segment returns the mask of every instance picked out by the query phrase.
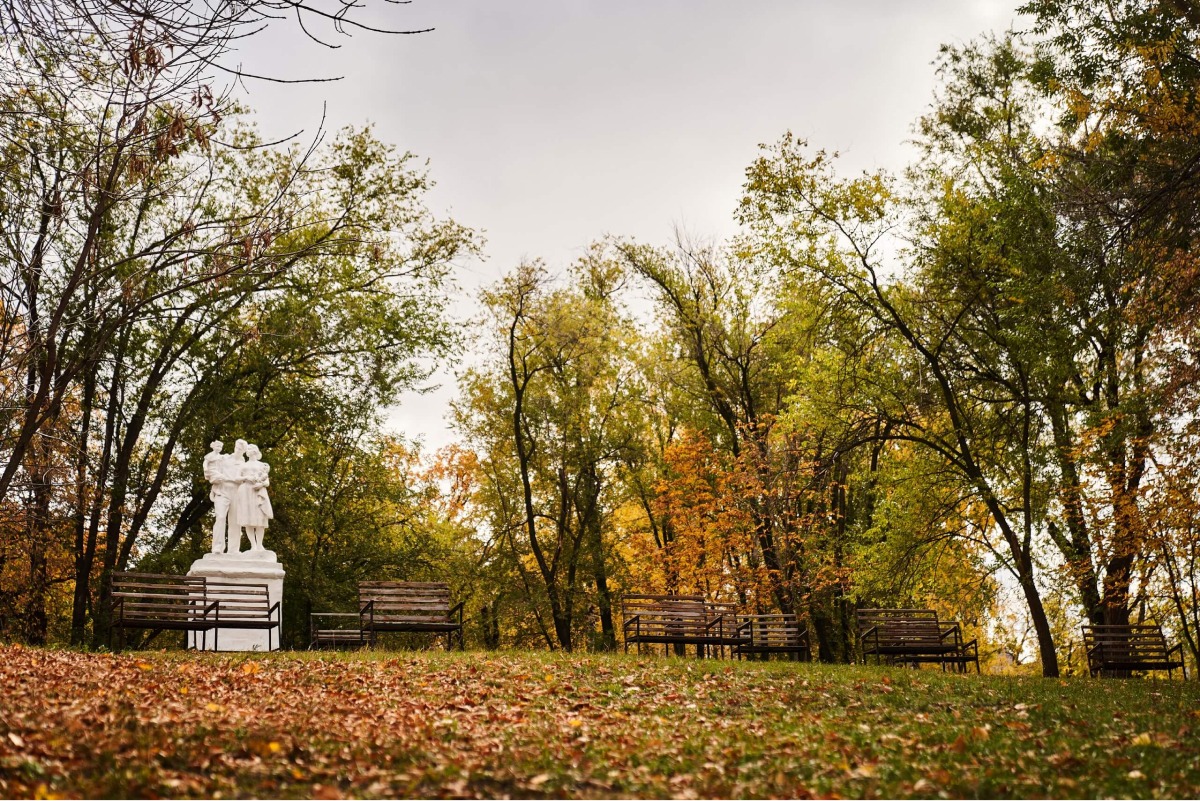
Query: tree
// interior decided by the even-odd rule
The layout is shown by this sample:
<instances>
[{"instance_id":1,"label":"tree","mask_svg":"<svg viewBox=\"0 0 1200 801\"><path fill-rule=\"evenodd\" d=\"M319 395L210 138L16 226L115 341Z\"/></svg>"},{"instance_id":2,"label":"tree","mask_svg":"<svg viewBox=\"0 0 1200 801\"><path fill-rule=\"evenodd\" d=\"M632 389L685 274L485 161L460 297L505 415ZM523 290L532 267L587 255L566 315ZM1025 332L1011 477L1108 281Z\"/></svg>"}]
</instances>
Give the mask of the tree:
<instances>
[{"instance_id":1,"label":"tree","mask_svg":"<svg viewBox=\"0 0 1200 801\"><path fill-rule=\"evenodd\" d=\"M913 271L913 284L887 279L882 264L888 235L898 223L893 183L880 174L845 180L835 178L826 154L807 155L804 144L788 136L751 166L741 212L765 255L788 270L817 277L869 320L876 346L895 353L898 370L872 377L874 411L884 420L887 438L909 441L929 449L953 468L986 508L1003 544L998 550L1019 583L1037 634L1044 675L1058 675L1057 658L1035 573L1034 546L1037 526L1034 417L1028 403L980 403L968 322L971 312L987 310L943 293L931 271Z\"/></svg>"},{"instance_id":2,"label":"tree","mask_svg":"<svg viewBox=\"0 0 1200 801\"><path fill-rule=\"evenodd\" d=\"M479 505L487 510L491 534L507 546L547 646L575 649L579 604L585 596L594 606L599 631L596 647L609 650L616 645L609 578L609 548L603 533L614 502L617 469L639 436L636 426L637 383L633 364L621 355L633 334L615 299L623 279L618 266L594 250L572 267L575 290L555 289L541 265L524 264L483 295L495 336L490 363L465 377L466 401L456 410L458 423L478 455L481 474ZM546 624L543 608L549 611L550 625Z\"/></svg>"}]
</instances>

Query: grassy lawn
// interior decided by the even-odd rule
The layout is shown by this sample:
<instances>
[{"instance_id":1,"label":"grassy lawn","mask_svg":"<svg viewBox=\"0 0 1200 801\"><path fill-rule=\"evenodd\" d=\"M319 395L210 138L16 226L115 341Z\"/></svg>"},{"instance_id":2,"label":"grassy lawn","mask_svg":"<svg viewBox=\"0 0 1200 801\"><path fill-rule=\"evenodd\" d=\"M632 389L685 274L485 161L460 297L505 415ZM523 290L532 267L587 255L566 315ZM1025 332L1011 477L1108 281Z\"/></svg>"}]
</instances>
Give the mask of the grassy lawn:
<instances>
[{"instance_id":1,"label":"grassy lawn","mask_svg":"<svg viewBox=\"0 0 1200 801\"><path fill-rule=\"evenodd\" d=\"M516 653L391 653L222 656L160 651L114 656L0 646L0 796L290 796L328 798L347 796L558 797L1062 796L1200 797L1200 684L1179 681L1052 680L946 675L941 672L795 664Z\"/></svg>"}]
</instances>

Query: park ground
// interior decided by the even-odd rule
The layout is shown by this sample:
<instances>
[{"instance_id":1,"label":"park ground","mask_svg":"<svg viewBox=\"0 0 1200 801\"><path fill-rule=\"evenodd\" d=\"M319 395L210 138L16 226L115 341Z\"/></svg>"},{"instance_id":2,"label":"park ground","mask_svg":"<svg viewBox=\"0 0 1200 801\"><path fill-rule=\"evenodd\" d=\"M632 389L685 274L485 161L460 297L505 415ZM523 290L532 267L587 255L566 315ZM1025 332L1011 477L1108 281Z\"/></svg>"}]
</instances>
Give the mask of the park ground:
<instances>
[{"instance_id":1,"label":"park ground","mask_svg":"<svg viewBox=\"0 0 1200 801\"><path fill-rule=\"evenodd\" d=\"M1013 678L882 668L602 655L410 652L339 654L204 655L173 651L111 655L0 646L0 797L825 797L1200 797L1200 685L1189 681Z\"/></svg>"}]
</instances>

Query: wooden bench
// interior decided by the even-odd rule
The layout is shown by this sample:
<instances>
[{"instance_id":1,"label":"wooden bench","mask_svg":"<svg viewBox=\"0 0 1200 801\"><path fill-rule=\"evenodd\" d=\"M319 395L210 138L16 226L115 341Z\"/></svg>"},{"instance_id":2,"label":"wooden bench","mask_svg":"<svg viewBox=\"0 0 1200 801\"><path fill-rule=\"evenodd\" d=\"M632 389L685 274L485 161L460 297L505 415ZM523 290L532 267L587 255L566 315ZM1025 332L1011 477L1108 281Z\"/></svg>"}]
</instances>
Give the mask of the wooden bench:
<instances>
[{"instance_id":1,"label":"wooden bench","mask_svg":"<svg viewBox=\"0 0 1200 801\"><path fill-rule=\"evenodd\" d=\"M328 612L310 614L310 650L325 650L334 649L338 650L362 648L370 644L366 631L361 624L361 616L356 612L344 613Z\"/></svg>"},{"instance_id":2,"label":"wooden bench","mask_svg":"<svg viewBox=\"0 0 1200 801\"><path fill-rule=\"evenodd\" d=\"M279 602L271 603L267 584L226 582L209 578L205 586L208 600L216 603L216 631L214 637L214 651L218 648L217 634L222 629L266 630L268 651L276 650L280 646L281 632L281 611ZM276 630L275 647L272 647L271 629Z\"/></svg>"},{"instance_id":3,"label":"wooden bench","mask_svg":"<svg viewBox=\"0 0 1200 801\"><path fill-rule=\"evenodd\" d=\"M112 596L114 600L112 633L119 635L116 650L123 650L126 643L126 632L130 629L151 630L152 634L141 645L146 646L162 631L168 630L201 633L202 650L206 645L207 631L216 629L218 605L207 598L205 577L198 577L121 571L114 573L111 580Z\"/></svg>"},{"instance_id":4,"label":"wooden bench","mask_svg":"<svg viewBox=\"0 0 1200 801\"><path fill-rule=\"evenodd\" d=\"M767 614L739 615L738 631L745 641L735 647L734 652L740 659L744 656L760 655L767 657L772 654L786 654L790 660L810 661L811 657L809 638L807 627L793 614Z\"/></svg>"},{"instance_id":5,"label":"wooden bench","mask_svg":"<svg viewBox=\"0 0 1200 801\"><path fill-rule=\"evenodd\" d=\"M709 623L710 642L706 644L706 648L717 647L719 656L723 657L728 646L731 656L735 648L746 643L746 635L741 632L739 626L741 618L737 604L728 602L718 602L706 601L705 605Z\"/></svg>"},{"instance_id":6,"label":"wooden bench","mask_svg":"<svg viewBox=\"0 0 1200 801\"><path fill-rule=\"evenodd\" d=\"M1182 645L1169 646L1160 626L1156 624L1134 624L1124 625L1111 624L1107 625L1084 625L1082 629L1090 676L1128 677L1132 671L1166 670L1171 678L1174 669L1179 668L1187 679ZM1178 654L1177 658L1172 658L1172 654Z\"/></svg>"},{"instance_id":7,"label":"wooden bench","mask_svg":"<svg viewBox=\"0 0 1200 801\"><path fill-rule=\"evenodd\" d=\"M886 660L887 664L904 663L915 667L922 663L938 663L944 671L948 665L966 673L968 663L974 662L979 673L978 648L977 639L965 643L959 623L939 621L935 610L923 609L861 609L856 612L860 649L860 657L865 665L868 655L874 655L878 664Z\"/></svg>"},{"instance_id":8,"label":"wooden bench","mask_svg":"<svg viewBox=\"0 0 1200 801\"><path fill-rule=\"evenodd\" d=\"M366 634L369 644L374 645L380 632L425 632L446 634L448 649L452 647L454 634L458 634L459 649L464 649L462 614L463 602L451 606L449 585L441 582L363 581L358 586L360 627Z\"/></svg>"},{"instance_id":9,"label":"wooden bench","mask_svg":"<svg viewBox=\"0 0 1200 801\"><path fill-rule=\"evenodd\" d=\"M661 644L668 647L675 646L697 645L697 656L704 656L709 648L735 647L743 641L738 633L736 617L732 605L707 602L699 595L667 595L629 594L622 598L623 637L625 652L632 645L636 645L640 654L644 645Z\"/></svg>"}]
</instances>

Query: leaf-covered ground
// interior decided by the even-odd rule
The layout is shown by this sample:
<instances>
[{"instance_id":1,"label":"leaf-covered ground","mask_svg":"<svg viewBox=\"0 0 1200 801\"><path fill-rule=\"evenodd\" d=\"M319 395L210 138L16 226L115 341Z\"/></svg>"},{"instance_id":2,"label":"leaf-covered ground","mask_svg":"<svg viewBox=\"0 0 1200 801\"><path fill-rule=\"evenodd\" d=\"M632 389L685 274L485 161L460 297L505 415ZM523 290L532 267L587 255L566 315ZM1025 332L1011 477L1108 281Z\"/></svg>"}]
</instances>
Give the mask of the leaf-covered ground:
<instances>
[{"instance_id":1,"label":"leaf-covered ground","mask_svg":"<svg viewBox=\"0 0 1200 801\"><path fill-rule=\"evenodd\" d=\"M161 652L115 656L0 647L0 796L266 796L334 798L344 796L555 797L1064 796L1200 797L1200 687L1191 682L1016 679L890 669L609 656L470 653L273 654L264 657Z\"/></svg>"}]
</instances>

